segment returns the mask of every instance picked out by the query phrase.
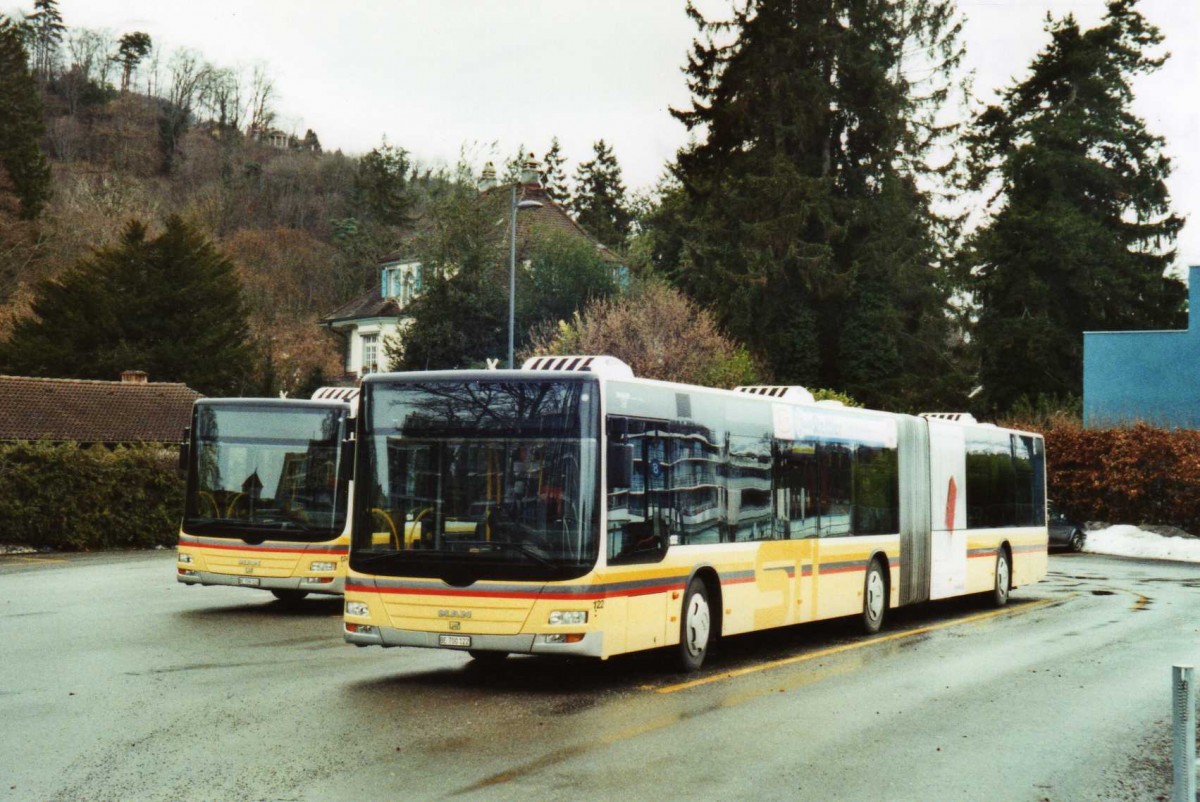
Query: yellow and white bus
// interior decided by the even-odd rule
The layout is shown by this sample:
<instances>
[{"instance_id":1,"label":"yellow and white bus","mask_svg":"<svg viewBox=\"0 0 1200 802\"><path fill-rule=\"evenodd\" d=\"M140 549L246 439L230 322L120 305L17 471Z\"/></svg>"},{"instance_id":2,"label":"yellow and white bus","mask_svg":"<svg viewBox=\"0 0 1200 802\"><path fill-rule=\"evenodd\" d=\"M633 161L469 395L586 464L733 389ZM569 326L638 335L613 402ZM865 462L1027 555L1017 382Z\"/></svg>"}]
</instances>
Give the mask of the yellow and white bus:
<instances>
[{"instance_id":1,"label":"yellow and white bus","mask_svg":"<svg viewBox=\"0 0 1200 802\"><path fill-rule=\"evenodd\" d=\"M228 585L267 590L284 602L297 602L309 594L342 594L349 546L348 504L350 462L346 428L357 394L357 388L321 388L311 400L241 398L197 400L181 460L187 471L187 493L178 544L177 580L188 585Z\"/></svg>"},{"instance_id":2,"label":"yellow and white bus","mask_svg":"<svg viewBox=\"0 0 1200 802\"><path fill-rule=\"evenodd\" d=\"M619 359L584 357L533 357L519 370L375 374L364 381L357 427L355 518L345 598L345 640L358 645L458 648L481 660L515 653L608 656L672 646L683 670L698 669L713 638L841 616L859 616L868 633L879 630L890 607L980 592L1004 605L1012 588L1041 580L1047 569L1044 445L1039 435L978 424L965 415L907 416L817 403L803 388L740 388L730 391L639 379Z\"/></svg>"}]
</instances>

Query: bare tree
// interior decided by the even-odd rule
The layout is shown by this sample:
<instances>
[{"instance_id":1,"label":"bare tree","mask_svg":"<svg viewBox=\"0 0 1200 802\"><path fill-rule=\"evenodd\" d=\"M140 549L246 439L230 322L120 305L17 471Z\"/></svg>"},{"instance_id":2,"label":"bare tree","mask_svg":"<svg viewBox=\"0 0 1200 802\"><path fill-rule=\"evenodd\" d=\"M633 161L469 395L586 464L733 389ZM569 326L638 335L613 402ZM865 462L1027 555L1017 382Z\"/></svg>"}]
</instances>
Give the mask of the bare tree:
<instances>
[{"instance_id":1,"label":"bare tree","mask_svg":"<svg viewBox=\"0 0 1200 802\"><path fill-rule=\"evenodd\" d=\"M102 87L107 86L112 64L109 55L113 46L113 38L109 31L83 28L71 29L67 42L67 46L72 68L78 68L84 80Z\"/></svg>"},{"instance_id":2,"label":"bare tree","mask_svg":"<svg viewBox=\"0 0 1200 802\"><path fill-rule=\"evenodd\" d=\"M258 132L266 133L271 127L277 115L272 105L275 98L275 89L274 84L267 72L265 64L261 63L255 64L251 78L249 106L249 130L252 134Z\"/></svg>"},{"instance_id":3,"label":"bare tree","mask_svg":"<svg viewBox=\"0 0 1200 802\"><path fill-rule=\"evenodd\" d=\"M197 51L181 48L174 52L168 65L170 80L166 106L163 113L162 138L163 142L164 172L170 172L181 139L191 121L194 109L213 72L212 66L205 62Z\"/></svg>"},{"instance_id":4,"label":"bare tree","mask_svg":"<svg viewBox=\"0 0 1200 802\"><path fill-rule=\"evenodd\" d=\"M199 100L200 107L208 118L216 122L221 129L240 129L242 116L241 100L242 94L242 81L238 71L228 68L212 69L208 79L203 87Z\"/></svg>"}]
</instances>

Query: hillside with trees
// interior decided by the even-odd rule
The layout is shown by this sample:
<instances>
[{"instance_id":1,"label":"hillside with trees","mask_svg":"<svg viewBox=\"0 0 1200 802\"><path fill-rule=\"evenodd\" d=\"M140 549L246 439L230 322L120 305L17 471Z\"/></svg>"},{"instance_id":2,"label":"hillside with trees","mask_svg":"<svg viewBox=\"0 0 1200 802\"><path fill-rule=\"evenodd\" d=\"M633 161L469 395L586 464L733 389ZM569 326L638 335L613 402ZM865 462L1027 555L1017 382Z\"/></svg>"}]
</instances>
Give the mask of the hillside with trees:
<instances>
[{"instance_id":1,"label":"hillside with trees","mask_svg":"<svg viewBox=\"0 0 1200 802\"><path fill-rule=\"evenodd\" d=\"M593 254L550 238L530 250L519 272L518 341L557 348L604 340L615 322L650 313L648 285L680 314L701 324L676 328L716 343L727 373L833 389L876 407L905 411L970 407L989 414L1058 401L1079 404L1081 331L1179 326L1184 303L1180 282L1165 276L1182 221L1170 208L1166 144L1130 112L1131 80L1162 65L1162 35L1138 13L1136 0L1114 0L1101 24L1086 31L1071 17L1047 22L1045 49L993 105L972 118L962 71L961 17L953 0L910 0L880 5L844 0L745 0L720 20L682 3L698 32L683 69L691 103L672 112L693 135L666 167L668 177L650 193L629 193L611 142L597 130L590 158L572 167L552 137L540 165L545 192L618 259L633 282L617 281ZM84 368L18 353L21 343L51 342L52 309L64 306L68 288L127 270L143 249L184 235L229 270L245 325L228 363L241 366L239 379L202 379L215 391L294 395L341 371L340 342L316 321L373 285L383 256L418 258L430 271L403 344L389 344L395 367L469 366L505 352L507 260L494 241L503 212L480 204L474 164L432 170L398 144L384 142L361 157L334 150L314 132L278 128L277 93L267 65L231 69L189 49L165 50L152 31L96 31L72 27L52 0L37 0L21 18L0 17L0 344L0 370L83 375ZM97 293L115 317L151 314L141 297ZM500 167L506 180L517 181L530 152L523 145ZM109 319L86 319L97 345L121 327ZM151 379L180 380L187 366L159 360ZM970 198L990 199L983 221L965 231ZM188 296L199 318L224 301ZM151 338L120 357L159 353Z\"/></svg>"}]
</instances>

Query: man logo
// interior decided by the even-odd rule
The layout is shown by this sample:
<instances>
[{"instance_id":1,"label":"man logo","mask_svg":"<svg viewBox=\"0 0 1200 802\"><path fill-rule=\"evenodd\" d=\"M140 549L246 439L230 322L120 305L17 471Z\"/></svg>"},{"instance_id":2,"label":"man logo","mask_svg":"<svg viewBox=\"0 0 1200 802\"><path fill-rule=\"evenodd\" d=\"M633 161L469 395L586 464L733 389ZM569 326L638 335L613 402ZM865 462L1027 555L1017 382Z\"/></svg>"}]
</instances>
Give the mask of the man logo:
<instances>
[{"instance_id":1,"label":"man logo","mask_svg":"<svg viewBox=\"0 0 1200 802\"><path fill-rule=\"evenodd\" d=\"M472 611L468 610L458 610L438 609L438 618L445 618L468 619L472 617Z\"/></svg>"}]
</instances>

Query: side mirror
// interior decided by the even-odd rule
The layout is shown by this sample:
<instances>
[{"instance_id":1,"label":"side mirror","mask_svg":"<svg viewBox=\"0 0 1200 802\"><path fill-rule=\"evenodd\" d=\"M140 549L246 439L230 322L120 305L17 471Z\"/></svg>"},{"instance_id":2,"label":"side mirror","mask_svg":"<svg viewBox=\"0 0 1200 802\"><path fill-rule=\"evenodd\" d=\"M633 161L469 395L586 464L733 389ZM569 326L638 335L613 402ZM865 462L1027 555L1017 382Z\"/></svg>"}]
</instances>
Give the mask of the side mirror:
<instances>
[{"instance_id":1,"label":"side mirror","mask_svg":"<svg viewBox=\"0 0 1200 802\"><path fill-rule=\"evenodd\" d=\"M186 472L188 467L190 452L190 427L185 427L183 431L182 440L179 452L179 460L178 467L181 472Z\"/></svg>"},{"instance_id":2,"label":"side mirror","mask_svg":"<svg viewBox=\"0 0 1200 802\"><path fill-rule=\"evenodd\" d=\"M339 465L339 472L343 474L347 480L353 480L354 476L355 448L355 440L347 438L342 440L340 444Z\"/></svg>"},{"instance_id":3,"label":"side mirror","mask_svg":"<svg viewBox=\"0 0 1200 802\"><path fill-rule=\"evenodd\" d=\"M608 445L607 458L607 483L610 491L615 487L626 488L630 486L633 472L633 455L634 451L632 445L618 442L614 443L610 441Z\"/></svg>"}]
</instances>

